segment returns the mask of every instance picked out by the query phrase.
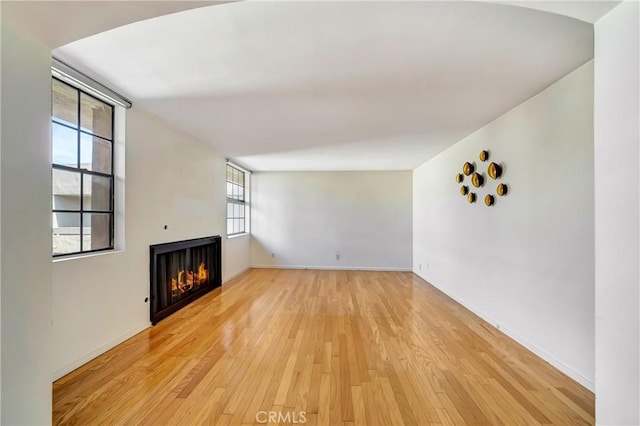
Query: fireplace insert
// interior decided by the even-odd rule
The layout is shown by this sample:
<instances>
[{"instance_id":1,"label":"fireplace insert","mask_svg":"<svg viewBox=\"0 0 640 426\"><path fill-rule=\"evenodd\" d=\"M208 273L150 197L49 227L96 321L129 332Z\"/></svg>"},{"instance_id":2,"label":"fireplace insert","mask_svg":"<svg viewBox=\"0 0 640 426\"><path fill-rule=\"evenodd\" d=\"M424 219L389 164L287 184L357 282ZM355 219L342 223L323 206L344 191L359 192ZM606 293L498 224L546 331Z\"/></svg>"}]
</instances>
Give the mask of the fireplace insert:
<instances>
[{"instance_id":1,"label":"fireplace insert","mask_svg":"<svg viewBox=\"0 0 640 426\"><path fill-rule=\"evenodd\" d=\"M150 321L154 325L160 320L180 309L205 294L221 285L221 236L216 236L207 237L154 245L150 245Z\"/></svg>"}]
</instances>

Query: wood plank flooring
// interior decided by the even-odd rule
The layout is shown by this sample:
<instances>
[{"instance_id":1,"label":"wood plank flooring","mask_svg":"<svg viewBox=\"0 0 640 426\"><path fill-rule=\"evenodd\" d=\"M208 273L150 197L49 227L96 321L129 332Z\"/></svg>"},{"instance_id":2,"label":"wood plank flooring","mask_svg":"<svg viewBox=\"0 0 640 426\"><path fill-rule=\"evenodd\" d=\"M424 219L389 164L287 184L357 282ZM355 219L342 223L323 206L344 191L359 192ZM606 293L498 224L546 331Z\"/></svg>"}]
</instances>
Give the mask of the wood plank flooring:
<instances>
[{"instance_id":1,"label":"wood plank flooring","mask_svg":"<svg viewBox=\"0 0 640 426\"><path fill-rule=\"evenodd\" d=\"M386 272L290 270L267 270L253 269L140 334L53 383L53 424L243 425L260 424L357 425L578 425L594 423L594 395L547 364L412 273Z\"/></svg>"}]
</instances>

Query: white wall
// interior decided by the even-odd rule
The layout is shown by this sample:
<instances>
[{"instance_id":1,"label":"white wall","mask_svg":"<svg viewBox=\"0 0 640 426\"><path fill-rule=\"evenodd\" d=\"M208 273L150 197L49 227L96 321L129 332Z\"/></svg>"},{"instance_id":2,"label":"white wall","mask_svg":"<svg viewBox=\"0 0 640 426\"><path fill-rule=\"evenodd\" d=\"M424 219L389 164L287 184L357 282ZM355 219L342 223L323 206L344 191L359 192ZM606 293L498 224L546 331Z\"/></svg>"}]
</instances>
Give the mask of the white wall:
<instances>
[{"instance_id":1,"label":"white wall","mask_svg":"<svg viewBox=\"0 0 640 426\"><path fill-rule=\"evenodd\" d=\"M240 274L250 268L250 253L251 235L245 235L229 239L223 242L225 247L223 262L223 268L225 280L228 280Z\"/></svg>"},{"instance_id":2,"label":"white wall","mask_svg":"<svg viewBox=\"0 0 640 426\"><path fill-rule=\"evenodd\" d=\"M251 262L253 267L307 267L347 269L356 268L390 270L410 269L412 244L412 176L410 171L388 172L355 172L275 172L253 173L252 178L252 224ZM335 259L338 252L341 260Z\"/></svg>"},{"instance_id":3,"label":"white wall","mask_svg":"<svg viewBox=\"0 0 640 426\"><path fill-rule=\"evenodd\" d=\"M593 63L589 62L543 91L461 141L414 171L414 272L452 297L590 389L594 388L594 316L593 105ZM483 197L491 191L495 194L496 182L491 180L478 191L479 201L471 205L459 192L459 186L454 179L465 161L475 161L485 171L486 163L479 162L478 155L482 149L489 149L492 160L505 165L502 181L509 185L509 194L491 207L484 206Z\"/></svg>"},{"instance_id":4,"label":"white wall","mask_svg":"<svg viewBox=\"0 0 640 426\"><path fill-rule=\"evenodd\" d=\"M595 223L596 261L595 265L596 317L596 420L599 425L640 425L640 298L639 283L640 229L638 221L640 210L639 89L639 10L637 1L625 1L599 20L595 26L595 80L594 84L595 150Z\"/></svg>"},{"instance_id":5,"label":"white wall","mask_svg":"<svg viewBox=\"0 0 640 426\"><path fill-rule=\"evenodd\" d=\"M2 147L0 184L2 210L1 261L2 302L1 313L1 379L3 391L0 423L9 425L28 424L46 424L51 422L51 296L51 232L50 105L51 88L50 77L50 49L15 31L3 20L1 27L1 56L2 115L1 132Z\"/></svg>"},{"instance_id":6,"label":"white wall","mask_svg":"<svg viewBox=\"0 0 640 426\"><path fill-rule=\"evenodd\" d=\"M149 294L149 245L159 243L218 234L223 236L223 279L235 274L249 263L249 249L247 244L228 244L226 238L225 159L191 138L167 127L156 119L134 108L128 111L126 121L126 153L125 250L117 252L54 262L53 268L53 337L56 344L53 353L54 376L59 377L149 325L149 305L143 301ZM230 255L234 260L226 260Z\"/></svg>"}]
</instances>

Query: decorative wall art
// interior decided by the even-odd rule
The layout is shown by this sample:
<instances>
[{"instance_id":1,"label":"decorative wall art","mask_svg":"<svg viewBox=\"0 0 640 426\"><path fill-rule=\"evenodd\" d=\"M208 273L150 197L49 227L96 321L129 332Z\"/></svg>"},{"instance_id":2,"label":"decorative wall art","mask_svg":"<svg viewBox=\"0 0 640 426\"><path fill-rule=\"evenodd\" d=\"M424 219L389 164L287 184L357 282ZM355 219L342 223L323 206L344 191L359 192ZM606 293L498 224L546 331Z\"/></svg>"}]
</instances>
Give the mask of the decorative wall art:
<instances>
[{"instance_id":1,"label":"decorative wall art","mask_svg":"<svg viewBox=\"0 0 640 426\"><path fill-rule=\"evenodd\" d=\"M472 184L477 188L481 187L483 185L484 181L484 179L482 175L477 172L475 172L472 176Z\"/></svg>"},{"instance_id":2,"label":"decorative wall art","mask_svg":"<svg viewBox=\"0 0 640 426\"><path fill-rule=\"evenodd\" d=\"M475 162L466 161L463 165L462 170L462 174L456 174L456 183L463 183L465 176L470 176L473 187L480 189L484 187L486 180L485 175L494 180L499 180L503 177L504 168L502 164L493 161L489 163L485 172L478 170ZM472 204L476 202L477 196L475 192L469 192L469 186L463 184L460 188L460 194L466 197L468 202ZM506 184L501 182L496 186L496 194L503 198L508 192L508 188ZM496 198L492 193L487 193L484 197L484 204L487 206L493 206L496 202ZM479 154L479 160L483 163L489 160L490 154L489 150L482 150Z\"/></svg>"},{"instance_id":3,"label":"decorative wall art","mask_svg":"<svg viewBox=\"0 0 640 426\"><path fill-rule=\"evenodd\" d=\"M494 162L491 162L489 166L487 172L490 177L495 180L499 178L501 176L502 172L502 167Z\"/></svg>"}]
</instances>

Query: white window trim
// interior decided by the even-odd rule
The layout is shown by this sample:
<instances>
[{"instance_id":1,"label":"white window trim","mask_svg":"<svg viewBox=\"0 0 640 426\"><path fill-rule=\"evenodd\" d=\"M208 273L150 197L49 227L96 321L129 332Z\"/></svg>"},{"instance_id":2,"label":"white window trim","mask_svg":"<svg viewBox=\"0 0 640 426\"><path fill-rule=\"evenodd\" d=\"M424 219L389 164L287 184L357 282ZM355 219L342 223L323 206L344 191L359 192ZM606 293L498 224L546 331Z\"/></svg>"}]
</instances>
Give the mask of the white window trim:
<instances>
[{"instance_id":1,"label":"white window trim","mask_svg":"<svg viewBox=\"0 0 640 426\"><path fill-rule=\"evenodd\" d=\"M102 100L113 105L118 105L127 109L132 107L132 102L123 96L105 86L60 60L54 57L52 59L52 75L57 78Z\"/></svg>"},{"instance_id":2,"label":"white window trim","mask_svg":"<svg viewBox=\"0 0 640 426\"><path fill-rule=\"evenodd\" d=\"M251 235L251 214L250 210L251 196L251 173L253 172L229 159L226 159L225 172L225 184L226 182L226 166L228 165L237 169L245 173L245 180L244 189L245 199L244 203L245 207L245 232L234 234L228 234L227 221L227 216L225 212L225 234L227 239L233 239ZM225 193L226 195L226 188Z\"/></svg>"},{"instance_id":3,"label":"white window trim","mask_svg":"<svg viewBox=\"0 0 640 426\"><path fill-rule=\"evenodd\" d=\"M132 108L132 103L128 99L98 82L58 59L53 56L51 69L52 76L114 106L114 122L113 147L114 160L113 167L114 184L113 241L113 249L93 252L85 252L52 257L52 262L57 262L120 253L125 251L125 147L126 125L126 109Z\"/></svg>"}]
</instances>

